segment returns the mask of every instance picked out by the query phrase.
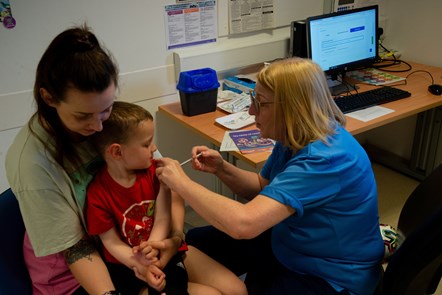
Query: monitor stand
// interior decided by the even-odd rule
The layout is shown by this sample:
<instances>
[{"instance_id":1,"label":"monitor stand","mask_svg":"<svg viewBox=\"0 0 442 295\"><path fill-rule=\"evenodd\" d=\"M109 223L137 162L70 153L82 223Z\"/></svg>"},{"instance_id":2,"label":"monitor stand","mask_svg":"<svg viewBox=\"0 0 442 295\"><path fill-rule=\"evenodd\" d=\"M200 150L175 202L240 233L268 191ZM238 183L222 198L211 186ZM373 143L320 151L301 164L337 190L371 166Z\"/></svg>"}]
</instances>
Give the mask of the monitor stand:
<instances>
[{"instance_id":1,"label":"monitor stand","mask_svg":"<svg viewBox=\"0 0 442 295\"><path fill-rule=\"evenodd\" d=\"M355 90L359 88L359 87L353 84L346 82L347 83L342 83L342 82L345 77L343 78L342 75L339 75L339 78L327 75L327 80L328 86L333 97L334 96L344 94L353 90Z\"/></svg>"}]
</instances>

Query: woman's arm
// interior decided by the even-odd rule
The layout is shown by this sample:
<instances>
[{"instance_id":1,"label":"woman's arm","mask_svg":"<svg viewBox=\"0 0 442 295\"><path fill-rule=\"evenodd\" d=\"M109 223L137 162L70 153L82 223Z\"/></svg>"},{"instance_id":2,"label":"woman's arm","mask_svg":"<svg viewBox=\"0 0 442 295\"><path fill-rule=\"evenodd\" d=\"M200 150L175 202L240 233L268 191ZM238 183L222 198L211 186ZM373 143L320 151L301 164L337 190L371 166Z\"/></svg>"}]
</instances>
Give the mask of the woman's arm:
<instances>
[{"instance_id":1,"label":"woman's arm","mask_svg":"<svg viewBox=\"0 0 442 295\"><path fill-rule=\"evenodd\" d=\"M167 158L159 159L159 166L157 169L157 174L160 180L168 185L172 190L177 192L199 215L211 224L234 238L241 239L248 239L254 237L283 220L294 213L294 209L270 198L262 195L259 195L249 202L244 204L215 193L193 181L186 175L177 161ZM235 185L240 186L249 185L241 182L243 179L238 179Z\"/></svg>"},{"instance_id":2,"label":"woman's arm","mask_svg":"<svg viewBox=\"0 0 442 295\"><path fill-rule=\"evenodd\" d=\"M214 174L224 183L224 184L232 190L232 192L245 199L250 200L254 198L262 189L262 188L268 184L268 181L263 178L257 173L241 169L228 162L224 160L223 163L223 169Z\"/></svg>"},{"instance_id":3,"label":"woman's arm","mask_svg":"<svg viewBox=\"0 0 442 295\"><path fill-rule=\"evenodd\" d=\"M215 175L228 187L237 195L249 200L256 196L262 189L267 184L266 180L261 177L257 173L241 169L224 160L218 151L209 149L205 146L197 146L192 149L192 155L195 155L194 159L192 163L194 169L205 172L211 173ZM198 157L195 156L200 153L202 154Z\"/></svg>"},{"instance_id":4,"label":"woman's arm","mask_svg":"<svg viewBox=\"0 0 442 295\"><path fill-rule=\"evenodd\" d=\"M64 257L73 275L83 288L91 295L101 295L108 291L115 290L115 289L107 269L104 263L90 238L84 238L75 245L64 251Z\"/></svg>"}]
</instances>

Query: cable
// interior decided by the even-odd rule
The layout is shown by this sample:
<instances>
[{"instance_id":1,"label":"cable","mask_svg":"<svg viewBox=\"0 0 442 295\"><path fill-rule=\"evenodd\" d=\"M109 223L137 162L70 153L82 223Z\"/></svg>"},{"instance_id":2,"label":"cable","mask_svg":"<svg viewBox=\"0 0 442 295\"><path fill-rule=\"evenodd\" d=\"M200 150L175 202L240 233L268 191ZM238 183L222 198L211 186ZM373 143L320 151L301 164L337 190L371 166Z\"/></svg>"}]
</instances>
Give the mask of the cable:
<instances>
[{"instance_id":1,"label":"cable","mask_svg":"<svg viewBox=\"0 0 442 295\"><path fill-rule=\"evenodd\" d=\"M393 53L393 59L384 59L378 64L373 65L372 67L378 69L382 69L383 71L390 72L406 72L411 70L412 68L412 66L407 62L402 60L396 59L396 58ZM386 68L397 65L399 65L402 63L407 65L407 67L406 69L398 70L386 69ZM381 64L385 62L389 62L386 64Z\"/></svg>"},{"instance_id":2,"label":"cable","mask_svg":"<svg viewBox=\"0 0 442 295\"><path fill-rule=\"evenodd\" d=\"M406 80L410 75L420 72L422 72L428 74L431 78L431 82L432 80L431 84L434 84L434 79L432 75L429 71L423 70L416 70L410 73L406 76Z\"/></svg>"},{"instance_id":3,"label":"cable","mask_svg":"<svg viewBox=\"0 0 442 295\"><path fill-rule=\"evenodd\" d=\"M378 69L382 69L383 71L390 72L405 72L409 71L413 68L412 67L409 63L402 60L397 59L393 52L385 47L381 42L379 42L379 46L387 52L387 56L389 57L393 57L393 59L388 59L380 58L380 61L378 65L374 65L371 67ZM407 65L409 67L406 69L401 70L397 70L385 69L392 66L401 65L399 64L403 63ZM383 62L389 62L386 64L381 64L381 63L385 63Z\"/></svg>"}]
</instances>

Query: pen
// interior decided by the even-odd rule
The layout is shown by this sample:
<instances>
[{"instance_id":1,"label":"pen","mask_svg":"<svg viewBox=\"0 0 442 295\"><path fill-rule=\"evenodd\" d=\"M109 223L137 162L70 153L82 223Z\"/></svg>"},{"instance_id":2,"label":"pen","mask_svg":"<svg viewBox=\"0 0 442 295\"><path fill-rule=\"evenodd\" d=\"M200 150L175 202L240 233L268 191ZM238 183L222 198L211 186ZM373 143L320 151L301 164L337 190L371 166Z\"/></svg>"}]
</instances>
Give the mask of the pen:
<instances>
[{"instance_id":1,"label":"pen","mask_svg":"<svg viewBox=\"0 0 442 295\"><path fill-rule=\"evenodd\" d=\"M180 166L182 166L188 163L193 159L191 158L189 158L189 159L181 163L180 162ZM202 154L203 153L200 153L196 155L196 158L200 157Z\"/></svg>"}]
</instances>

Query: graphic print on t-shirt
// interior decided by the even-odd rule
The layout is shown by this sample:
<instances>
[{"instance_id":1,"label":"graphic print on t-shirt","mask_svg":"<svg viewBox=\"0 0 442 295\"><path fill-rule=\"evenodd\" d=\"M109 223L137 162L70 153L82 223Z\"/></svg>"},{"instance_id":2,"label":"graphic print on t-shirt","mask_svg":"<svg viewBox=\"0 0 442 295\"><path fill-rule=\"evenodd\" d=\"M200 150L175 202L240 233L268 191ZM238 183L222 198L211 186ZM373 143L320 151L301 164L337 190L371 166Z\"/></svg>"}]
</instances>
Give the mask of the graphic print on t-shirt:
<instances>
[{"instance_id":1,"label":"graphic print on t-shirt","mask_svg":"<svg viewBox=\"0 0 442 295\"><path fill-rule=\"evenodd\" d=\"M123 215L123 220L121 232L131 246L139 245L141 241L147 241L150 235L153 226L154 216L155 200L146 200L139 203L134 204L125 211Z\"/></svg>"}]
</instances>

